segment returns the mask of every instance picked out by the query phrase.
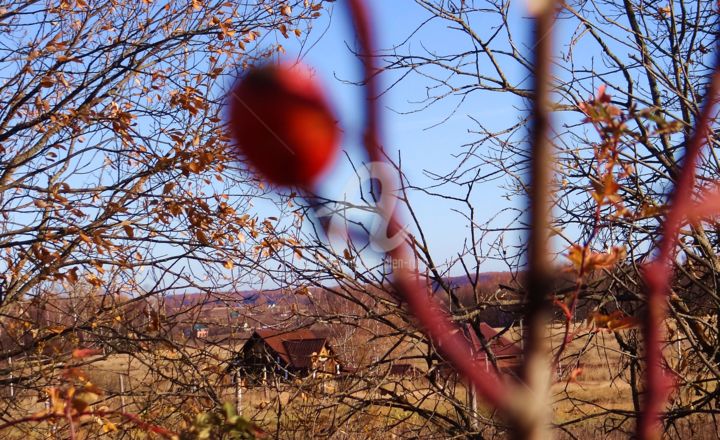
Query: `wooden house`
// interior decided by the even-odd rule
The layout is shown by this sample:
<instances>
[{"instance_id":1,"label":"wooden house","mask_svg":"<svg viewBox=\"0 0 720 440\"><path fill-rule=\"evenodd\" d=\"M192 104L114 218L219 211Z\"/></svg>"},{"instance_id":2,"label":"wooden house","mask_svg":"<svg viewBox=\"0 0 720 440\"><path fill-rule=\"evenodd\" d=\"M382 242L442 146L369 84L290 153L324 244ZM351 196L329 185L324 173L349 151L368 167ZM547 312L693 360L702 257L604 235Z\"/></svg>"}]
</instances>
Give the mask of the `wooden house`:
<instances>
[{"instance_id":1,"label":"wooden house","mask_svg":"<svg viewBox=\"0 0 720 440\"><path fill-rule=\"evenodd\" d=\"M483 322L478 326L479 333L468 323L460 329L471 350L468 354L474 358L478 367L487 371L494 370L493 357L500 373L512 375L517 375L523 362L523 351L519 345L487 324ZM455 380L458 376L453 366L448 363L440 363L432 373L437 378L442 377Z\"/></svg>"},{"instance_id":2,"label":"wooden house","mask_svg":"<svg viewBox=\"0 0 720 440\"><path fill-rule=\"evenodd\" d=\"M474 358L481 363L487 371L491 368L491 356L488 352L492 353L497 363L498 368L502 371L509 372L515 371L522 364L523 358L523 353L521 348L517 344L498 332L487 324L483 322L479 324L479 329L485 342L484 346L477 332L472 329L469 325L464 329L466 338L470 340L472 347Z\"/></svg>"},{"instance_id":3,"label":"wooden house","mask_svg":"<svg viewBox=\"0 0 720 440\"><path fill-rule=\"evenodd\" d=\"M232 360L229 368L247 386L259 385L281 381L289 381L307 377L320 378L338 375L341 369L341 365L328 341L328 337L320 332L307 329L291 330L277 330L259 329L254 331L250 337Z\"/></svg>"}]
</instances>

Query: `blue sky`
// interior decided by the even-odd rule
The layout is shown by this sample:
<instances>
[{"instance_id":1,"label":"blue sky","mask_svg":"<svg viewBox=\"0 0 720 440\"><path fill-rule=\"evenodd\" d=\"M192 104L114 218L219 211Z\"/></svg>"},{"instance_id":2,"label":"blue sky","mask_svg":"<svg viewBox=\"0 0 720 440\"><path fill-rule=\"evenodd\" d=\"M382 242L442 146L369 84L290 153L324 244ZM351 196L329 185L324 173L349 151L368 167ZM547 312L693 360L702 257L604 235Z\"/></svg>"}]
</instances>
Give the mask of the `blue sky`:
<instances>
[{"instance_id":1,"label":"blue sky","mask_svg":"<svg viewBox=\"0 0 720 440\"><path fill-rule=\"evenodd\" d=\"M419 113L404 115L396 113L417 108L412 102L422 97L428 82L417 76L410 76L384 96L382 102L389 110L384 113L384 147L393 156L402 155L403 167L411 180L419 184L429 183L422 171L428 169L439 173L453 169L458 160L452 156L463 151L462 145L475 139L475 135L467 132L474 125L469 115L482 121L492 127L504 127L517 119L521 102L507 94L494 94L490 96L471 95L458 112L440 126L429 128L446 118L452 111L458 101L454 98L448 98ZM300 56L305 63L313 67L328 90L345 132L342 148L356 161L364 158L358 144L362 128L362 92L359 87L343 82L360 78L359 63L346 47L354 41L346 10L338 3L330 17L326 16L315 24L305 48L298 48L298 43L288 40L279 42L285 46L289 56ZM417 195L413 199L416 211L422 222L437 262L453 257L468 236L467 222L451 210L452 205ZM380 48L388 48L404 40L431 15L411 0L377 0L369 2L377 24L376 29ZM446 22L437 21L432 23L413 39L413 45L443 50L443 46L461 47L468 44L459 32L448 31ZM494 183L480 188L474 201L480 213L479 221L484 221L508 205L518 206L521 201L507 201ZM320 190L325 194L340 198L351 176L347 160L343 156L329 173ZM397 77L395 72L386 72L381 77L381 83L390 84ZM481 266L483 271L505 269L495 263L489 262ZM511 77L525 73L509 71ZM519 18L524 11L514 11Z\"/></svg>"}]
</instances>

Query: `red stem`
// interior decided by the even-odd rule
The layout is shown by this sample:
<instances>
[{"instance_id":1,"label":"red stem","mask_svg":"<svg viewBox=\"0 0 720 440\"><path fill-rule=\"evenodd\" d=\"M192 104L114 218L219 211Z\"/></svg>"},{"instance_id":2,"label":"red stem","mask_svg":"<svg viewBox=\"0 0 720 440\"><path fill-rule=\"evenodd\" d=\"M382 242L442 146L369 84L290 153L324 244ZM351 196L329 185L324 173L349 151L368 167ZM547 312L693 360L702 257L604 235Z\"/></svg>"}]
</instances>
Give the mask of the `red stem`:
<instances>
[{"instance_id":1,"label":"red stem","mask_svg":"<svg viewBox=\"0 0 720 440\"><path fill-rule=\"evenodd\" d=\"M669 380L663 371L662 358L663 321L666 314L666 299L669 293L679 231L683 221L692 204L696 164L702 147L706 142L712 118L712 112L720 90L720 52L719 52L703 106L697 120L695 130L687 145L681 169L669 202L669 211L665 220L657 258L645 268L644 277L647 288L647 303L643 325L646 367L644 404L638 424L638 437L643 440L647 440L659 438L660 417L669 391Z\"/></svg>"},{"instance_id":2,"label":"red stem","mask_svg":"<svg viewBox=\"0 0 720 440\"><path fill-rule=\"evenodd\" d=\"M394 274L399 293L407 302L410 310L418 319L440 351L461 374L467 378L486 401L499 409L508 409L509 392L494 371L485 372L471 356L471 348L460 329L450 321L440 305L428 295L426 286L419 282L414 272L407 269L405 264L398 264ZM385 162L385 156L379 143L381 136L380 115L378 99L379 91L377 80L378 69L374 63L375 46L368 13L365 2L361 0L349 0L348 4L360 47L365 76L366 118L366 129L364 142L370 161ZM389 220L388 235L392 236L402 230L395 211L381 213ZM404 245L387 252L392 259L401 263L410 261L408 250ZM393 176L377 176L383 181L388 181Z\"/></svg>"},{"instance_id":3,"label":"red stem","mask_svg":"<svg viewBox=\"0 0 720 440\"><path fill-rule=\"evenodd\" d=\"M565 324L563 340L553 360L553 367L559 365L560 359L572 338L570 334L570 326L575 313L580 293L586 273L586 259L592 243L600 230L601 213L602 203L596 200L593 221L593 227L590 234L582 245L582 254L575 289L571 295L571 303L568 308L569 312L565 312ZM603 127L597 122L592 120L592 125L601 137L603 134ZM616 149L620 141L619 136L616 131L613 135L613 148ZM599 176L603 175L599 162L595 167L595 174Z\"/></svg>"}]
</instances>

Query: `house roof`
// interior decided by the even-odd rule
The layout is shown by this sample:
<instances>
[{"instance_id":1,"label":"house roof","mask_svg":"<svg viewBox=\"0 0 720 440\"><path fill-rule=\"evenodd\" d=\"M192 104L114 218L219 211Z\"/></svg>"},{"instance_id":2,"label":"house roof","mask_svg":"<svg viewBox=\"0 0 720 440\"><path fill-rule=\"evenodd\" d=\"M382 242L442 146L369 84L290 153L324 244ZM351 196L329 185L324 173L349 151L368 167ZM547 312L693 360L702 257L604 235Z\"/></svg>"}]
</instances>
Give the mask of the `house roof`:
<instances>
[{"instance_id":1,"label":"house roof","mask_svg":"<svg viewBox=\"0 0 720 440\"><path fill-rule=\"evenodd\" d=\"M324 334L308 329L301 329L289 331L283 331L264 329L259 329L254 332L274 351L279 355L284 362L295 368L309 368L311 365L313 353L318 354L327 343L327 338Z\"/></svg>"},{"instance_id":2,"label":"house roof","mask_svg":"<svg viewBox=\"0 0 720 440\"><path fill-rule=\"evenodd\" d=\"M479 324L479 329L482 335L487 342L490 349L497 359L519 357L522 355L522 351L518 345L504 336L499 335L499 332L483 322ZM484 349L476 332L469 325L464 328L465 337L469 337L476 355L476 359L486 359L487 353Z\"/></svg>"},{"instance_id":3,"label":"house roof","mask_svg":"<svg viewBox=\"0 0 720 440\"><path fill-rule=\"evenodd\" d=\"M313 353L317 355L326 344L326 339L291 340L285 341L283 343L289 356L291 365L296 368L312 368L312 359Z\"/></svg>"},{"instance_id":4,"label":"house roof","mask_svg":"<svg viewBox=\"0 0 720 440\"><path fill-rule=\"evenodd\" d=\"M516 343L485 323L479 324L479 330L487 342L489 348L495 357L499 369L504 372L513 372L522 362L523 351ZM470 324L466 324L458 329L466 340L468 344L472 349L474 360L478 362L478 367L482 368L482 364L484 361L484 368L489 369L488 355L480 342L480 339ZM437 368L437 372L442 375L457 374L455 368L448 362L444 362Z\"/></svg>"}]
</instances>

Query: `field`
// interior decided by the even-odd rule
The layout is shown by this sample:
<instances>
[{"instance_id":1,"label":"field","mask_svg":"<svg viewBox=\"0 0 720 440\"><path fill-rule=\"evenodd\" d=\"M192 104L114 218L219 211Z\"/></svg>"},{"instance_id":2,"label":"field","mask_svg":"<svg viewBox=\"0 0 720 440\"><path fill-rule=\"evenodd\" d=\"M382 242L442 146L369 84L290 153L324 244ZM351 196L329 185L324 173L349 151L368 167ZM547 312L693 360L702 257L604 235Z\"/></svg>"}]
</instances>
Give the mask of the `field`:
<instances>
[{"instance_id":1,"label":"field","mask_svg":"<svg viewBox=\"0 0 720 440\"><path fill-rule=\"evenodd\" d=\"M388 432L399 436L408 430L431 438L435 428L425 419L428 411L444 417L456 417L451 399L469 403L466 387L460 381L441 391L430 386L426 379L386 377L350 381L349 385L334 381L270 382L265 386L240 389L240 412L259 426L284 438L299 438L310 433L315 437L348 438L380 438ZM185 427L193 421L189 415L208 410L222 402L238 402L238 390L224 370L227 362L240 343L234 346L209 346L183 349L161 348L142 353L97 356L86 360L87 365L78 365L86 378L105 392L95 401L95 406L137 414L165 426ZM626 438L633 427L633 421L624 415L633 409L633 399L629 383L628 355L620 349L613 333L596 331L577 324L571 331L574 339L569 343L560 359L551 391L553 418L559 438ZM30 413L42 410L46 403L41 392L27 394L23 408ZM558 347L563 339L563 327L557 326L549 329L553 347ZM702 417L697 417L695 438L713 438L704 427ZM669 362L679 362L676 345L665 354ZM17 430L8 438L23 438L28 432ZM490 415L491 409L483 409L480 401L479 416ZM411 411L396 401L417 407L418 411ZM518 334L511 331L505 336L518 340ZM359 409L358 402L370 402ZM361 379L362 371L353 375Z\"/></svg>"}]
</instances>

